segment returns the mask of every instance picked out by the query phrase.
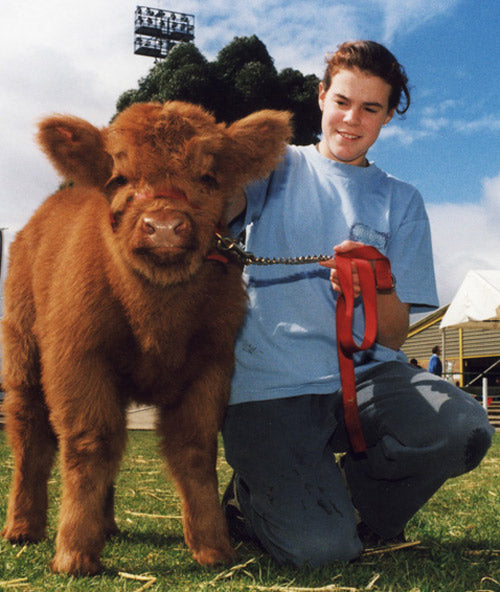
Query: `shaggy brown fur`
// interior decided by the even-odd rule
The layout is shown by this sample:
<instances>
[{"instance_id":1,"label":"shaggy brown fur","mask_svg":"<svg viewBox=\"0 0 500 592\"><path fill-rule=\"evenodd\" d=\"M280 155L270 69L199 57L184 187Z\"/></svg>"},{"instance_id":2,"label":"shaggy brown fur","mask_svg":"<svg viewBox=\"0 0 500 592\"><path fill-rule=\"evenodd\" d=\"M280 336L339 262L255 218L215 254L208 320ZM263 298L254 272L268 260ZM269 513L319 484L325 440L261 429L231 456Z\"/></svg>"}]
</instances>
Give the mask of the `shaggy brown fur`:
<instances>
[{"instance_id":1,"label":"shaggy brown fur","mask_svg":"<svg viewBox=\"0 0 500 592\"><path fill-rule=\"evenodd\" d=\"M224 210L230 197L252 179L266 174L278 163L290 133L288 112L261 111L229 126L219 124L201 108L181 102L135 104L118 116L108 128L100 130L77 118L57 115L40 122L39 142L60 173L75 182L47 199L12 243L5 289L5 312L3 322L3 373L8 434L16 463L3 537L13 542L40 540L46 534L47 483L57 446L60 450L63 490L53 571L74 574L94 574L101 569L100 556L106 538L117 531L113 510L113 483L126 442L126 406L131 400L158 406L161 447L182 499L185 541L200 565L232 560L234 556L219 503L215 466L217 435L227 401L233 364L233 343L246 306L239 264L207 259L215 244L214 232L224 220Z\"/></svg>"}]
</instances>

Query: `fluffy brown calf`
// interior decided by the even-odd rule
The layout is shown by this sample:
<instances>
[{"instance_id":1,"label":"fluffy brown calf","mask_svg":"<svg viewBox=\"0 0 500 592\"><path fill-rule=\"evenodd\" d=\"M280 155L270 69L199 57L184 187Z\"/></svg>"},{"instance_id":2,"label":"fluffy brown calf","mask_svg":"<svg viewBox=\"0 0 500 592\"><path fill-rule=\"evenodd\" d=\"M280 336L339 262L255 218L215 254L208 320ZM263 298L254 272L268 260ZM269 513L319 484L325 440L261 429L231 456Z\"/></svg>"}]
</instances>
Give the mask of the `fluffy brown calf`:
<instances>
[{"instance_id":1,"label":"fluffy brown calf","mask_svg":"<svg viewBox=\"0 0 500 592\"><path fill-rule=\"evenodd\" d=\"M117 531L113 511L113 484L126 441L126 406L131 400L158 406L161 447L182 499L185 541L200 565L231 560L234 556L219 503L215 468L217 434L226 406L233 363L233 342L244 313L245 299L239 264L214 259L215 232L223 223L228 200L247 182L270 171L279 160L290 132L288 113L261 111L226 127L199 107L179 102L134 104L102 131L75 117L59 116L42 120L38 141L61 174L75 182L47 199L12 243L6 288L3 326L3 372L7 428L16 463L3 537L13 542L41 540L46 531L47 483L57 446L60 450L63 490L53 571L74 574L94 574L100 570L100 556L106 537Z\"/></svg>"}]
</instances>

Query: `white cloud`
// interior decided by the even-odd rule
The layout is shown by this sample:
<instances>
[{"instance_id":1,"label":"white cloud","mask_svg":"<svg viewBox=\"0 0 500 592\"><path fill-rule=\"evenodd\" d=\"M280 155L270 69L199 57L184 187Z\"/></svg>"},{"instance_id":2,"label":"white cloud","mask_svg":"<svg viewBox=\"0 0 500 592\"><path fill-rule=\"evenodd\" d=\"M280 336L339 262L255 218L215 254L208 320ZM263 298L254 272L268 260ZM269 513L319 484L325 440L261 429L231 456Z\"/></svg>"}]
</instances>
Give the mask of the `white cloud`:
<instances>
[{"instance_id":1,"label":"white cloud","mask_svg":"<svg viewBox=\"0 0 500 592\"><path fill-rule=\"evenodd\" d=\"M442 117L436 117L432 118L428 117L424 117L421 121L422 127L430 132L438 132L443 129L450 129L452 126L452 124L448 118Z\"/></svg>"},{"instance_id":2,"label":"white cloud","mask_svg":"<svg viewBox=\"0 0 500 592\"><path fill-rule=\"evenodd\" d=\"M490 132L500 130L500 113L491 112L485 113L491 107L487 103L480 106L475 106L472 111L463 105L463 101L449 98L435 103L422 109L420 123L422 127L430 131L437 132L443 129L451 130L460 133L474 133L483 131ZM479 117L475 116L478 112L484 114Z\"/></svg>"},{"instance_id":3,"label":"white cloud","mask_svg":"<svg viewBox=\"0 0 500 592\"><path fill-rule=\"evenodd\" d=\"M453 132L459 134L474 134L478 132L495 132L500 130L500 115L494 114L488 114L476 119L466 120L440 116L424 116L417 123L418 127L410 128L402 127L394 123L383 129L380 134L380 139L385 140L396 140L404 145L409 145L416 141L439 133L445 130L449 133Z\"/></svg>"},{"instance_id":4,"label":"white cloud","mask_svg":"<svg viewBox=\"0 0 500 592\"><path fill-rule=\"evenodd\" d=\"M231 3L223 2L214 14L211 0L210 5L210 18L203 29L197 37L197 42L206 52L207 57L213 59L218 51L236 36L254 35L258 31L258 36L269 49L278 70L288 67L296 68L306 74L314 73L321 76L324 69L324 57L326 53L335 49L337 45L346 39L359 37L363 24L363 16L358 5L348 2L337 2L333 3L313 2L306 4L300 0L289 0L284 7L282 0L248 2L244 0L235 0ZM200 17L197 22L201 22L205 6L204 1L199 3Z\"/></svg>"},{"instance_id":5,"label":"white cloud","mask_svg":"<svg viewBox=\"0 0 500 592\"><path fill-rule=\"evenodd\" d=\"M133 17L136 0L101 2L90 0L84 3L70 4L64 0L47 0L40 2L28 1L21 3L9 3L3 10L0 22L0 78L3 82L0 97L0 123L2 131L2 150L0 154L0 225L15 229L23 225L42 199L57 187L57 178L51 167L34 142L36 123L43 116L56 112L71 113L84 118L99 126L105 125L114 113L116 101L121 92L136 85L139 78L145 75L152 65L152 61L133 55Z\"/></svg>"},{"instance_id":6,"label":"white cloud","mask_svg":"<svg viewBox=\"0 0 500 592\"><path fill-rule=\"evenodd\" d=\"M469 133L475 133L479 131L496 131L500 130L500 115L490 114L492 115L487 115L475 120L466 120L453 122L455 129Z\"/></svg>"},{"instance_id":7,"label":"white cloud","mask_svg":"<svg viewBox=\"0 0 500 592\"><path fill-rule=\"evenodd\" d=\"M425 129L421 130L411 129L404 128L392 122L389 126L382 129L379 138L383 140L387 140L389 139L396 140L404 145L409 145L418 140L429 135L429 131Z\"/></svg>"},{"instance_id":8,"label":"white cloud","mask_svg":"<svg viewBox=\"0 0 500 592\"><path fill-rule=\"evenodd\" d=\"M440 115L451 109L454 109L460 106L460 103L455 99L445 99L428 106L424 107L422 111L423 115L430 118Z\"/></svg>"},{"instance_id":9,"label":"white cloud","mask_svg":"<svg viewBox=\"0 0 500 592\"><path fill-rule=\"evenodd\" d=\"M391 43L396 35L401 32L407 33L420 27L437 16L445 14L450 11L462 1L460 0L434 0L430 3L429 0L370 0L374 5L378 6L383 15L384 27L383 41L386 43Z\"/></svg>"},{"instance_id":10,"label":"white cloud","mask_svg":"<svg viewBox=\"0 0 500 592\"><path fill-rule=\"evenodd\" d=\"M439 297L441 305L449 303L463 280L467 271L474 269L500 269L500 173L497 177L483 179L483 194L477 203L461 204L431 204L427 205L432 230L434 257Z\"/></svg>"}]
</instances>

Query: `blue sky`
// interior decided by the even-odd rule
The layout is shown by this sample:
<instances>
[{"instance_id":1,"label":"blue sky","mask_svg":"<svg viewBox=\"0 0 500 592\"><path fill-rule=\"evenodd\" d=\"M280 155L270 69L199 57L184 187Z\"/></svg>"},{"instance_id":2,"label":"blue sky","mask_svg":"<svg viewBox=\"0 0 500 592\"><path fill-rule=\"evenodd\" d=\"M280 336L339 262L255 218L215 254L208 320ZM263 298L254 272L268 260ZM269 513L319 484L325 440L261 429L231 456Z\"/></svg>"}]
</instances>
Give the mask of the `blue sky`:
<instances>
[{"instance_id":1,"label":"blue sky","mask_svg":"<svg viewBox=\"0 0 500 592\"><path fill-rule=\"evenodd\" d=\"M499 2L481 1L456 2L453 8L424 25L408 33L401 31L395 34L389 45L401 62L406 65L413 92L413 104L405 121L398 122L386 131L389 136L397 128L399 142L389 141L379 143L372 154L381 165L418 186L428 201L435 203L466 202L476 199L482 177L495 177L499 174L500 140L500 43L497 35L500 10ZM401 151L399 157L394 155L398 143Z\"/></svg>"},{"instance_id":2,"label":"blue sky","mask_svg":"<svg viewBox=\"0 0 500 592\"><path fill-rule=\"evenodd\" d=\"M412 91L412 105L405 119L395 118L385 129L369 157L385 170L418 186L424 197L431 221L440 304L448 304L469 269L500 269L500 44L498 40L499 0L311 0L306 3L301 0L155 0L140 2L133 0L46 0L4 4L0 24L0 128L2 136L0 155L0 227L8 227L8 240L23 225L40 202L57 186L58 178L32 140L37 119L53 112L73 113L99 126L107 125L119 94L137 84L153 65L152 59L133 55L133 15L137 3L196 15L196 44L209 60L235 36L256 34L265 44L278 69L290 67L322 76L325 54L346 39L369 38L386 44L406 68Z\"/></svg>"}]
</instances>

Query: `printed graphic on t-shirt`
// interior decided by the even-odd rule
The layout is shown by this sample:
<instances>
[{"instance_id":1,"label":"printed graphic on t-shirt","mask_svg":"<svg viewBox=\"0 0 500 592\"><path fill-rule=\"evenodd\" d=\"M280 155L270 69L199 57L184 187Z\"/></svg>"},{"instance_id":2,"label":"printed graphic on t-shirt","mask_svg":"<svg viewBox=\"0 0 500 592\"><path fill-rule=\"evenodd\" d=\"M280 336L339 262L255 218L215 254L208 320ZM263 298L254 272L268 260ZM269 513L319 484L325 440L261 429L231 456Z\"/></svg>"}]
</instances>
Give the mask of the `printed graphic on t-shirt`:
<instances>
[{"instance_id":1,"label":"printed graphic on t-shirt","mask_svg":"<svg viewBox=\"0 0 500 592\"><path fill-rule=\"evenodd\" d=\"M380 250L385 249L388 241L388 236L387 234L373 229L362 223L356 223L351 227L350 234L350 239L365 244L373 246Z\"/></svg>"}]
</instances>

